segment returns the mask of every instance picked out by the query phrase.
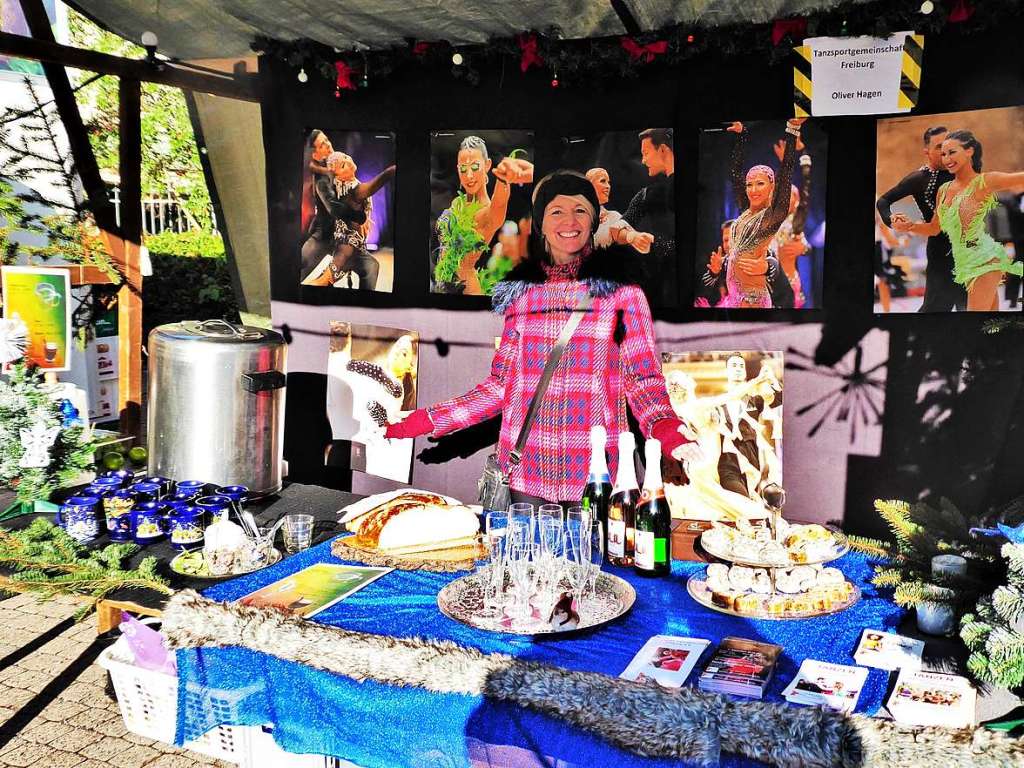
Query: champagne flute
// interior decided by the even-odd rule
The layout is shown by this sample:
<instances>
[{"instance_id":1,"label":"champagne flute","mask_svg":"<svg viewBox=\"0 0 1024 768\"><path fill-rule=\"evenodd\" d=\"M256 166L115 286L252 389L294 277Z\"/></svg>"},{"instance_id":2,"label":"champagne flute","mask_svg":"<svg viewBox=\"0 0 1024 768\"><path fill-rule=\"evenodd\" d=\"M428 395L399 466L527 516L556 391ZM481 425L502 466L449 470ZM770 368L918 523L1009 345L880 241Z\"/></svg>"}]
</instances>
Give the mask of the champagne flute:
<instances>
[{"instance_id":1,"label":"champagne flute","mask_svg":"<svg viewBox=\"0 0 1024 768\"><path fill-rule=\"evenodd\" d=\"M586 590L592 594L595 592L597 578L600 571L604 556L604 548L603 527L601 521L595 520L590 527L588 553L588 570L586 586Z\"/></svg>"},{"instance_id":2,"label":"champagne flute","mask_svg":"<svg viewBox=\"0 0 1024 768\"><path fill-rule=\"evenodd\" d=\"M491 616L501 615L504 594L506 545L508 537L509 516L505 511L491 511L485 515L485 525L484 542L487 552L488 570L481 586L483 593L484 615Z\"/></svg>"},{"instance_id":3,"label":"champagne flute","mask_svg":"<svg viewBox=\"0 0 1024 768\"><path fill-rule=\"evenodd\" d=\"M586 585L590 569L591 527L589 510L579 507L571 507L567 513L565 541L566 576L573 591L573 596L579 612L583 591Z\"/></svg>"},{"instance_id":4,"label":"champagne flute","mask_svg":"<svg viewBox=\"0 0 1024 768\"><path fill-rule=\"evenodd\" d=\"M539 518L538 527L539 548L541 573L538 589L542 605L538 606L543 616L549 615L557 599L557 594L564 564L564 528L560 518L545 516Z\"/></svg>"}]
</instances>

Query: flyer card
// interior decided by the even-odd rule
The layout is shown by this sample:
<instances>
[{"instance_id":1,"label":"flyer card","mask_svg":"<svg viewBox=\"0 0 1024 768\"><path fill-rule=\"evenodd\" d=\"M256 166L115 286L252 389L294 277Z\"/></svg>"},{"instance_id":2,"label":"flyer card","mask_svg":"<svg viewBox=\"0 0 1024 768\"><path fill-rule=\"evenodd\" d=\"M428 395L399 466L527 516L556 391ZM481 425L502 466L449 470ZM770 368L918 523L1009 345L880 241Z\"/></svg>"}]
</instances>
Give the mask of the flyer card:
<instances>
[{"instance_id":1,"label":"flyer card","mask_svg":"<svg viewBox=\"0 0 1024 768\"><path fill-rule=\"evenodd\" d=\"M677 688L682 686L696 665L702 653L710 644L709 640L675 636L659 635L650 638L619 677L639 682L654 680L664 687Z\"/></svg>"},{"instance_id":2,"label":"flyer card","mask_svg":"<svg viewBox=\"0 0 1024 768\"><path fill-rule=\"evenodd\" d=\"M309 618L351 595L392 570L388 568L346 565L327 563L316 563L240 598L238 602L243 605L259 607L274 607L294 614L302 618Z\"/></svg>"},{"instance_id":3,"label":"flyer card","mask_svg":"<svg viewBox=\"0 0 1024 768\"><path fill-rule=\"evenodd\" d=\"M783 692L783 696L791 702L815 705L823 705L833 709L849 712L853 712L869 671L865 668L824 662L811 659L807 659L802 663L798 673Z\"/></svg>"},{"instance_id":4,"label":"flyer card","mask_svg":"<svg viewBox=\"0 0 1024 768\"><path fill-rule=\"evenodd\" d=\"M870 629L865 629L853 657L859 665L888 670L907 669L920 669L922 656L926 644L922 641L896 634Z\"/></svg>"},{"instance_id":5,"label":"flyer card","mask_svg":"<svg viewBox=\"0 0 1024 768\"><path fill-rule=\"evenodd\" d=\"M889 711L898 722L915 725L934 725L950 727L968 727L974 724L975 715L976 693L969 681L962 677L950 674L917 670L902 670L887 704Z\"/></svg>"}]
</instances>

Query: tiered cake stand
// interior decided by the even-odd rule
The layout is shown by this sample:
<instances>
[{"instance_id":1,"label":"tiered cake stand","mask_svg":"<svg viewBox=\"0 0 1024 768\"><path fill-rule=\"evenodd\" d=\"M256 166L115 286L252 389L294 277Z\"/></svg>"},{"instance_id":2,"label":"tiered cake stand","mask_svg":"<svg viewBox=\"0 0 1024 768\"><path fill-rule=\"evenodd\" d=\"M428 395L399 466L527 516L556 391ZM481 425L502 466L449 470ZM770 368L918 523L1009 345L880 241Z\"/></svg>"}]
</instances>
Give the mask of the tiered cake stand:
<instances>
[{"instance_id":1,"label":"tiered cake stand","mask_svg":"<svg viewBox=\"0 0 1024 768\"><path fill-rule=\"evenodd\" d=\"M824 556L803 562L778 562L760 561L738 557L716 545L714 538L706 536L710 531L702 533L701 546L712 556L729 563L767 571L771 587L770 593L760 594L759 608L751 610L739 610L716 598L715 593L707 586L706 571L689 578L687 585L688 593L701 605L721 613L748 618L771 619L793 619L814 617L840 612L855 604L861 598L861 592L855 584L844 582L849 586L831 585L817 586L806 592L791 594L780 591L777 585L780 572L804 565L822 565L842 557L849 551L849 542L843 533L829 526L835 542L831 550ZM835 594L829 595L830 587L832 592L846 591L846 596L835 600ZM749 591L742 594L749 595L755 594Z\"/></svg>"}]
</instances>

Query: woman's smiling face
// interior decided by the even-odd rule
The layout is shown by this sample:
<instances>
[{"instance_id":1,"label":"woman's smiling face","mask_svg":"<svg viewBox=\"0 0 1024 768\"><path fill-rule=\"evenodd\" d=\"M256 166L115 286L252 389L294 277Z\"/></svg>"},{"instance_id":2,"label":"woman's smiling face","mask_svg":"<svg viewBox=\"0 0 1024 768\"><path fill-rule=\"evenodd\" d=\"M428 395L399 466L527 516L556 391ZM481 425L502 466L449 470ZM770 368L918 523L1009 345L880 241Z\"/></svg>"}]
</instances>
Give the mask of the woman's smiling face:
<instances>
[{"instance_id":1,"label":"woman's smiling face","mask_svg":"<svg viewBox=\"0 0 1024 768\"><path fill-rule=\"evenodd\" d=\"M542 231L553 256L575 254L583 250L592 235L593 213L588 205L579 198L565 195L556 195L546 206L543 213Z\"/></svg>"}]
</instances>

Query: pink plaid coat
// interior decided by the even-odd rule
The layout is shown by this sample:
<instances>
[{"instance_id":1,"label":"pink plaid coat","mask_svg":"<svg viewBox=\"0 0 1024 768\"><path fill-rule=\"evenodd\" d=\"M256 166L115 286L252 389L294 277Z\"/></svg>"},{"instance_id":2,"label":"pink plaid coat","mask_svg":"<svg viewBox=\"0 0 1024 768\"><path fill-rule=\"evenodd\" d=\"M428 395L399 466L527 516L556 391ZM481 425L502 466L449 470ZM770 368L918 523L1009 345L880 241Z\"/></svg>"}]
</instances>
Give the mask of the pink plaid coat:
<instances>
[{"instance_id":1,"label":"pink plaid coat","mask_svg":"<svg viewBox=\"0 0 1024 768\"><path fill-rule=\"evenodd\" d=\"M648 302L639 287L597 278L576 279L573 269L546 268L546 282L508 281L495 290L495 309L504 312L505 322L500 344L492 363L490 376L465 394L436 404L428 409L434 436L441 436L502 414L498 456L502 468L509 472L509 458L550 351L574 307L588 289L594 296L593 304L572 337L548 387L532 427L520 464L510 470L512 489L557 502L580 499L588 476L590 427L602 423L608 431L609 464L613 477L617 463L617 434L628 429L626 410L627 400L645 435L650 435L652 425L661 418L674 418L661 369Z\"/></svg>"}]
</instances>

